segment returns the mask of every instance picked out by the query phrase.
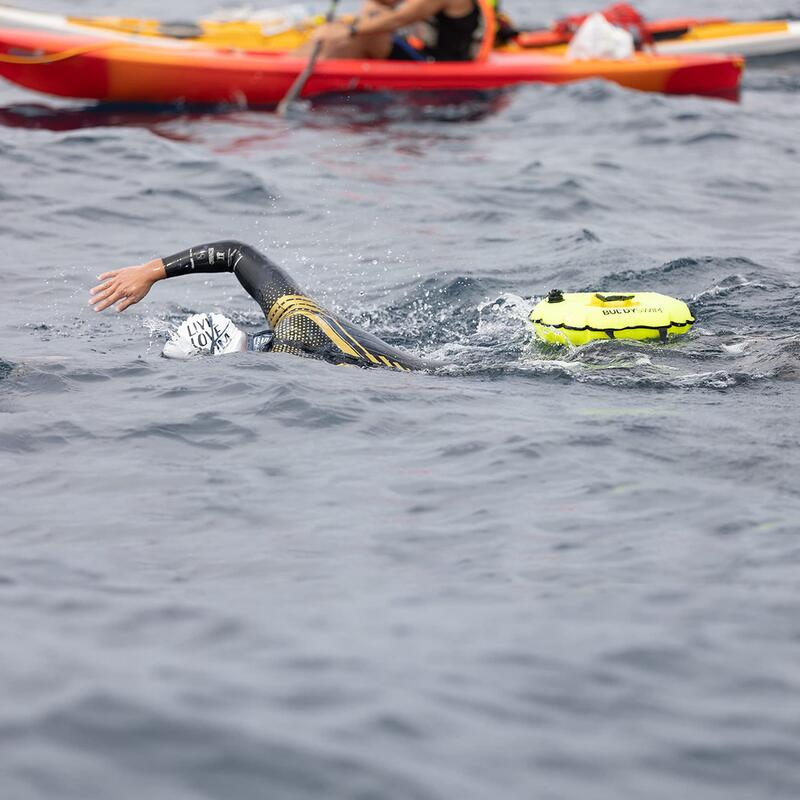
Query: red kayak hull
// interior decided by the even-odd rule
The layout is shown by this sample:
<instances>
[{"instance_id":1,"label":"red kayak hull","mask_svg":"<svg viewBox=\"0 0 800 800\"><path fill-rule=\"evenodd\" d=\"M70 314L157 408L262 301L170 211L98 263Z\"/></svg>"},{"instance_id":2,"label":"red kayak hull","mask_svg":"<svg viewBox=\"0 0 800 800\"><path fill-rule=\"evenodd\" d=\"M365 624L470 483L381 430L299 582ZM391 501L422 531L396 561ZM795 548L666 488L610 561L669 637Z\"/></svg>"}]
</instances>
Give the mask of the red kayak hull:
<instances>
[{"instance_id":1,"label":"red kayak hull","mask_svg":"<svg viewBox=\"0 0 800 800\"><path fill-rule=\"evenodd\" d=\"M54 95L111 102L270 105L280 102L306 63L306 59L271 53L224 50L195 46L153 46L28 30L0 29L0 75L21 86ZM734 96L740 84L743 62L736 56L658 56L642 54L622 61L569 61L560 56L524 53L492 53L486 62L457 63L453 62L424 63L375 60L337 60L319 61L301 96L310 97L323 94L386 91L490 90L531 82L560 83L597 78L609 80L629 88L673 94Z\"/></svg>"}]
</instances>

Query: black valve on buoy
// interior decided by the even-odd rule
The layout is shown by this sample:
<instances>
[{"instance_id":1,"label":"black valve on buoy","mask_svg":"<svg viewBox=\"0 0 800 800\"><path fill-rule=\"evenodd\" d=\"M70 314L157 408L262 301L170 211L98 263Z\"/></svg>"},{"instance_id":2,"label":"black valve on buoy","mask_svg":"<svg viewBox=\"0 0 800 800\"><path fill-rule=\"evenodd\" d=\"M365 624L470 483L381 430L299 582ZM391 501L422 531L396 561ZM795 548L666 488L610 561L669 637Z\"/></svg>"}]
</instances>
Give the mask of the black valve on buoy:
<instances>
[{"instance_id":1,"label":"black valve on buoy","mask_svg":"<svg viewBox=\"0 0 800 800\"><path fill-rule=\"evenodd\" d=\"M564 301L564 297L562 291L558 289L553 289L548 293L547 299L548 303L559 303Z\"/></svg>"}]
</instances>

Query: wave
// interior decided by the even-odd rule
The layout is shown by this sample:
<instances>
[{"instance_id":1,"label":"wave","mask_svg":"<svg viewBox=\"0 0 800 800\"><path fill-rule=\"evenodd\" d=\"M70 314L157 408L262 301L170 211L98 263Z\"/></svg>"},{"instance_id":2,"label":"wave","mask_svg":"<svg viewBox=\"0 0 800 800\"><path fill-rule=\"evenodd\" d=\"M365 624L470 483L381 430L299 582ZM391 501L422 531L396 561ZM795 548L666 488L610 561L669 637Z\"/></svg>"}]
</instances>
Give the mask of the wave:
<instances>
[{"instance_id":1,"label":"wave","mask_svg":"<svg viewBox=\"0 0 800 800\"><path fill-rule=\"evenodd\" d=\"M746 258L684 258L677 259L650 269L617 271L575 291L655 290L681 297L689 303L698 320L693 331L666 344L628 341L597 342L574 349L550 345L535 340L527 318L537 299L507 292L491 295L504 282L494 276L433 276L409 292L401 302L359 315L358 322L395 343L448 363L445 374L494 376L521 375L644 387L658 387L727 389L768 380L797 380L800 368L800 315L796 305L797 285Z\"/></svg>"},{"instance_id":2,"label":"wave","mask_svg":"<svg viewBox=\"0 0 800 800\"><path fill-rule=\"evenodd\" d=\"M276 716L294 720L292 727L248 724L252 709L242 706L238 717L230 713L239 705L240 693L223 680L213 680L165 667L166 680L186 689L158 705L136 697L129 691L124 694L104 690L84 691L32 713L24 721L4 722L0 735L8 743L7 765L13 755L29 766L25 771L33 784L49 785L54 779L52 760L29 759L40 747L67 759L81 758L95 787L105 794L123 798L140 796L141 790L128 790L120 782L120 775L146 776L136 781L146 792L149 785L176 798L193 796L251 798L268 796L315 800L319 798L390 797L430 800L439 796L390 759L381 763L356 753L352 748L312 734L314 708L309 694L295 706L289 702L275 704L272 698L262 698ZM343 695L327 694L319 686L313 694L326 707L337 708ZM392 736L387 728L381 735Z\"/></svg>"},{"instance_id":3,"label":"wave","mask_svg":"<svg viewBox=\"0 0 800 800\"><path fill-rule=\"evenodd\" d=\"M12 362L4 360L0 357L0 381L6 380L11 374L15 367L15 364Z\"/></svg>"}]
</instances>

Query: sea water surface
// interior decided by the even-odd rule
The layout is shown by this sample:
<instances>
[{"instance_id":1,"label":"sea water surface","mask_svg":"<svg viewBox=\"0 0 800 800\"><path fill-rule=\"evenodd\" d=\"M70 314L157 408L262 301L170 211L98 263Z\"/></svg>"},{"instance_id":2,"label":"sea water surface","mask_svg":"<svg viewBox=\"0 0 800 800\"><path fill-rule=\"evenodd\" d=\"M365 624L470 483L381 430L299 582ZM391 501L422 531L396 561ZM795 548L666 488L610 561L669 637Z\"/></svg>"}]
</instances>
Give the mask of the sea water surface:
<instances>
[{"instance_id":1,"label":"sea water surface","mask_svg":"<svg viewBox=\"0 0 800 800\"><path fill-rule=\"evenodd\" d=\"M532 86L496 98L320 103L287 121L256 111L97 109L0 85L0 234L2 265L0 364L0 793L3 800L396 799L440 800L794 798L800 795L800 492L800 268L800 62L749 69L741 103L640 94L599 82L564 87ZM262 325L257 309L230 275L192 277L158 284L143 302L121 315L92 313L86 294L100 272L224 237L262 246L324 304L396 344L449 363L440 375L339 369L322 362L253 354L178 363L159 357L168 330L191 312L219 310L253 330ZM568 350L534 344L524 321L533 301L555 287L567 290L654 290L684 298L699 318L691 335L664 346L615 342ZM783 2L653 2L640 4L650 17L692 13L768 16L791 12ZM37 8L84 13L164 14L162 3L40 2ZM566 2L507 2L510 12L533 23L581 9ZM168 9L172 19L212 11L213 2L179 2Z\"/></svg>"}]
</instances>

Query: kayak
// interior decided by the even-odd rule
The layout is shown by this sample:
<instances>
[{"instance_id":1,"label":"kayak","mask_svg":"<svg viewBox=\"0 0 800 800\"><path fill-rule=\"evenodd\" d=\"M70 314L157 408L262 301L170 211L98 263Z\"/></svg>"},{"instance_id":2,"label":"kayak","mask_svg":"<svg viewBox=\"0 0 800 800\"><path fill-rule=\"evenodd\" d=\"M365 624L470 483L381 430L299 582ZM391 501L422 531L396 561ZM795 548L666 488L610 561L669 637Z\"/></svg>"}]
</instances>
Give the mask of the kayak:
<instances>
[{"instance_id":1,"label":"kayak","mask_svg":"<svg viewBox=\"0 0 800 800\"><path fill-rule=\"evenodd\" d=\"M652 35L656 52L671 55L714 53L735 53L745 56L749 60L761 57L800 55L800 22L784 20L741 22L721 20L682 20L678 19L645 24L645 28ZM567 46L566 38L553 31L521 33L515 40L515 46L556 53L565 53Z\"/></svg>"},{"instance_id":2,"label":"kayak","mask_svg":"<svg viewBox=\"0 0 800 800\"><path fill-rule=\"evenodd\" d=\"M565 26L563 21L556 21L550 28L537 30L520 31L514 39L514 44L526 48L554 48L568 44L574 33L577 29L577 25ZM698 26L708 24L727 23L728 19L719 17L705 18L683 17L650 21L642 20L643 27L647 34L656 41L677 37Z\"/></svg>"},{"instance_id":3,"label":"kayak","mask_svg":"<svg viewBox=\"0 0 800 800\"><path fill-rule=\"evenodd\" d=\"M0 25L15 26L21 25L56 32L104 36L145 37L152 41L175 40L215 47L234 47L247 50L290 51L306 43L311 33L323 20L321 16L281 15L279 8L269 17L226 19L204 19L173 23L133 17L82 17L24 10L0 5ZM738 22L716 17L683 17L644 22L644 28L653 39L656 52L667 55L713 53L733 53L752 58L800 53L800 22L782 20ZM570 36L556 25L551 29L521 32L506 49L533 49L560 54L565 52Z\"/></svg>"},{"instance_id":4,"label":"kayak","mask_svg":"<svg viewBox=\"0 0 800 800\"><path fill-rule=\"evenodd\" d=\"M192 44L215 47L234 47L247 50L263 50L283 52L295 49L306 43L314 29L325 20L320 16L294 17L277 15L269 19L206 19L184 22L164 22L154 19L126 17L79 17L15 8L0 4L0 26L32 28L61 33L71 33L132 41L144 38L152 43L164 41L169 44L177 40Z\"/></svg>"},{"instance_id":5,"label":"kayak","mask_svg":"<svg viewBox=\"0 0 800 800\"><path fill-rule=\"evenodd\" d=\"M128 103L273 105L281 101L308 61L293 55L191 46L146 44L32 30L0 29L0 76L26 88L58 96ZM667 56L640 54L625 60L570 61L558 55L492 52L485 62L408 62L385 60L330 60L318 61L300 96L311 97L325 94L397 91L488 90L535 82L556 84L598 78L643 91L736 97L744 64L741 58L728 56Z\"/></svg>"}]
</instances>

